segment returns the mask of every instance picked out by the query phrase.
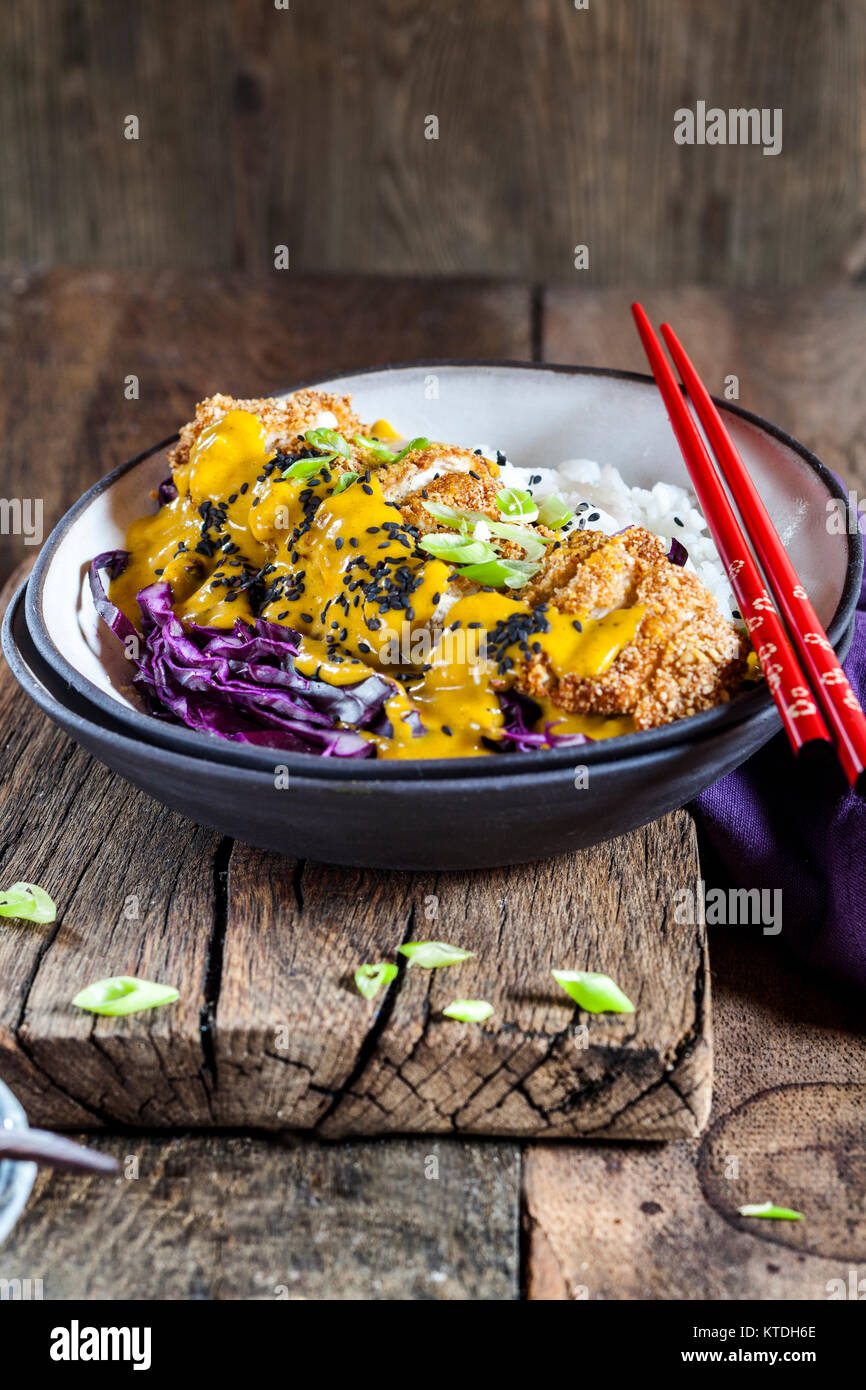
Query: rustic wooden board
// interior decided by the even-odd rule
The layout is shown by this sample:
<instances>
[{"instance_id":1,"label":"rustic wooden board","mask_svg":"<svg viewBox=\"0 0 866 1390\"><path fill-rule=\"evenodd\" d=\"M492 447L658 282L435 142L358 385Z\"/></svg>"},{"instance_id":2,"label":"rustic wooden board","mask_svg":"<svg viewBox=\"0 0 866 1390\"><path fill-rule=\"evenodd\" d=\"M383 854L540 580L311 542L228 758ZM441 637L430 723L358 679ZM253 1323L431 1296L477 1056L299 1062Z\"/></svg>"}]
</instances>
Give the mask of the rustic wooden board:
<instances>
[{"instance_id":1,"label":"rustic wooden board","mask_svg":"<svg viewBox=\"0 0 866 1390\"><path fill-rule=\"evenodd\" d=\"M703 928L674 922L674 892L698 866L689 817L681 813L603 846L534 866L472 874L385 874L292 863L237 845L231 857L221 988L214 1021L215 1113L222 1124L311 1127L326 1136L415 1130L510 1135L660 1138L698 1132L707 1117L711 1075L708 986ZM350 973L360 960L394 959L399 943L433 936L476 952L476 959L443 971L402 970L384 1000L364 1001L353 989ZM551 968L599 969L613 975L637 1005L634 1016L588 1016L578 1012L550 978ZM441 1013L455 997L488 999L496 1011L485 1025L458 1024Z\"/></svg>"},{"instance_id":2,"label":"rustic wooden board","mask_svg":"<svg viewBox=\"0 0 866 1390\"><path fill-rule=\"evenodd\" d=\"M517 1146L500 1142L466 1144L437 1139L332 1145L212 1136L98 1138L97 1145L120 1158L124 1175L103 1181L40 1173L25 1219L0 1249L0 1278L42 1278L44 1299L423 1300L512 1300L519 1296L518 1202L520 1161Z\"/></svg>"},{"instance_id":3,"label":"rustic wooden board","mask_svg":"<svg viewBox=\"0 0 866 1390\"><path fill-rule=\"evenodd\" d=\"M543 280L572 278L574 244L590 247L590 282L811 284L838 270L863 235L864 133L860 104L866 49L866 13L860 0L727 0L595 0L579 11L570 0L293 0L284 10L258 0L156 0L139 7L99 0L5 0L0 110L4 134L0 256L28 261L260 270L272 267L275 245L289 245L293 270L508 274ZM723 106L783 109L783 153L767 159L757 147L676 146L673 112L700 99ZM129 112L141 122L138 140L123 138ZM425 121L432 113L439 121L438 140L425 139Z\"/></svg>"}]
</instances>

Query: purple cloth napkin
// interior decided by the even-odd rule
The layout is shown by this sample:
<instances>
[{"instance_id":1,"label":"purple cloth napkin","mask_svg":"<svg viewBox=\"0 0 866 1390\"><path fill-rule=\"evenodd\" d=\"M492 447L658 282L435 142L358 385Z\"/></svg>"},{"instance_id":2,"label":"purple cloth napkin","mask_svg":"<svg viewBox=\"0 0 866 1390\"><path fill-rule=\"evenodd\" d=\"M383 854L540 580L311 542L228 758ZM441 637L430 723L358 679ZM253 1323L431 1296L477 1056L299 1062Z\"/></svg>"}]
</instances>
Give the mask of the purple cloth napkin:
<instances>
[{"instance_id":1,"label":"purple cloth napkin","mask_svg":"<svg viewBox=\"0 0 866 1390\"><path fill-rule=\"evenodd\" d=\"M866 802L851 794L835 794L805 779L792 758L785 735L781 733L762 750L699 797L692 806L699 826L731 880L742 888L782 889L782 930L778 939L787 942L806 962L866 989ZM843 667L862 704L866 705L866 575L855 619L854 639Z\"/></svg>"}]
</instances>

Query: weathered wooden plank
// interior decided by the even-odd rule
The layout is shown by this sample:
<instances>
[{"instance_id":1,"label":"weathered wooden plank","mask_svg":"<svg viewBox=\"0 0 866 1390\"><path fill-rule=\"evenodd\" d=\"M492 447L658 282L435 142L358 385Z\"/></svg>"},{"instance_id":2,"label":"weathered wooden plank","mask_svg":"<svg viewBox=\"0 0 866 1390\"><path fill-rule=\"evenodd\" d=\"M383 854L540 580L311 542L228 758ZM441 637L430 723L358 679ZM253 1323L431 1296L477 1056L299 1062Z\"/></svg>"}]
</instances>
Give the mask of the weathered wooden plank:
<instances>
[{"instance_id":1,"label":"weathered wooden plank","mask_svg":"<svg viewBox=\"0 0 866 1390\"><path fill-rule=\"evenodd\" d=\"M860 492L866 491L866 401L862 388L863 341L866 336L866 287L849 288L838 285L787 293L722 293L689 285L640 295L653 321L671 320L710 389L723 398L729 376L736 376L737 403L764 416L799 439ZM543 352L545 360L617 367L644 372L649 370L629 312L629 294L610 290L552 288L545 292L543 307Z\"/></svg>"},{"instance_id":2,"label":"weathered wooden plank","mask_svg":"<svg viewBox=\"0 0 866 1390\"><path fill-rule=\"evenodd\" d=\"M251 1125L268 1129L313 1128L332 1105L364 1051L382 1001L367 1002L354 990L353 973L359 963L394 957L415 913L420 887L417 876L344 869L291 861L236 843L231 856L228 884L228 914L222 953L221 985L215 1010L214 1055L218 1086L214 1101L219 1122L227 1126Z\"/></svg>"},{"instance_id":3,"label":"weathered wooden plank","mask_svg":"<svg viewBox=\"0 0 866 1390\"><path fill-rule=\"evenodd\" d=\"M806 0L640 0L604 0L579 11L569 0L473 0L293 1L285 10L253 0L215 0L179 7L166 0L135 8L101 0L6 0L0 104L4 196L0 211L0 255L19 260L141 266L269 268L277 245L288 244L294 269L521 275L539 280L571 278L574 244L588 244L593 283L809 284L840 270L852 250L862 264L863 132L858 100L866 67L866 15L858 0L818 6ZM758 146L676 146L673 113L700 100L723 107L781 108L784 116L782 153L766 158ZM123 136L128 113L141 122L137 141ZM424 138L429 115L439 119L438 139Z\"/></svg>"},{"instance_id":4,"label":"weathered wooden plank","mask_svg":"<svg viewBox=\"0 0 866 1390\"><path fill-rule=\"evenodd\" d=\"M524 1190L528 1296L535 1299L826 1299L836 1278L848 1289L850 1270L866 1261L866 1204L863 1177L866 1148L866 1044L859 1001L798 965L777 940L754 940L742 929L717 930L712 937L716 1073L713 1123L704 1138L655 1148L529 1146L525 1152ZM802 1224L749 1221L735 1214L741 1204L769 1200L791 1205L806 1215Z\"/></svg>"},{"instance_id":5,"label":"weathered wooden plank","mask_svg":"<svg viewBox=\"0 0 866 1390\"><path fill-rule=\"evenodd\" d=\"M711 1069L704 928L674 922L674 891L698 874L694 837L689 817L677 815L604 846L533 867L468 874L396 875L287 864L272 856L236 847L231 864L228 919L223 954L223 987L215 1014L216 1111L221 1122L270 1128L315 1126L324 1136L423 1131L545 1136L667 1137L698 1132L708 1115ZM476 959L441 971L402 970L386 997L367 1002L354 992L350 972L364 960L394 959L400 941L432 937L475 951ZM552 968L598 969L613 975L638 1006L634 1017L580 1015L549 975ZM485 998L496 1011L485 1025L459 1024L440 1013L455 998Z\"/></svg>"},{"instance_id":6,"label":"weathered wooden plank","mask_svg":"<svg viewBox=\"0 0 866 1390\"><path fill-rule=\"evenodd\" d=\"M517 1146L503 1143L465 1144L445 1140L329 1145L309 1141L296 1145L232 1137L102 1138L97 1144L122 1159L125 1176L102 1182L41 1173L26 1213L0 1252L0 1278L42 1278L45 1300L111 1299L362 1300L510 1300L518 1297L518 1219L519 1155Z\"/></svg>"}]
</instances>

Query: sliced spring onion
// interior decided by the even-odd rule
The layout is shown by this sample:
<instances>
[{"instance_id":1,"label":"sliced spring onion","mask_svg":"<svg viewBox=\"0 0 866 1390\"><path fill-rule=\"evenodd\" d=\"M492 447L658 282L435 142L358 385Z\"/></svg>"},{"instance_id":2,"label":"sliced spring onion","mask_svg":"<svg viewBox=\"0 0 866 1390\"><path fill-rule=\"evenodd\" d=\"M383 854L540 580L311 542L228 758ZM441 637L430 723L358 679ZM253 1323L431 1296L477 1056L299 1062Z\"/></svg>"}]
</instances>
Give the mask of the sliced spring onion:
<instances>
[{"instance_id":1,"label":"sliced spring onion","mask_svg":"<svg viewBox=\"0 0 866 1390\"><path fill-rule=\"evenodd\" d=\"M610 977L600 973L553 970L552 975L571 998L584 1010L591 1013L605 1012L634 1013L634 1006Z\"/></svg>"},{"instance_id":2,"label":"sliced spring onion","mask_svg":"<svg viewBox=\"0 0 866 1390\"><path fill-rule=\"evenodd\" d=\"M462 510L453 508L444 504L423 500L423 507L438 520L455 523L462 527L481 522L490 523L491 519L484 513L468 510Z\"/></svg>"},{"instance_id":3,"label":"sliced spring onion","mask_svg":"<svg viewBox=\"0 0 866 1390\"><path fill-rule=\"evenodd\" d=\"M465 1022L481 1022L488 1018L494 1012L494 1008L489 1002L482 1000L456 1000L442 1010L443 1016Z\"/></svg>"},{"instance_id":4,"label":"sliced spring onion","mask_svg":"<svg viewBox=\"0 0 866 1390\"><path fill-rule=\"evenodd\" d=\"M507 523L497 522L490 520L487 524L492 535L515 542L524 549L526 560L531 562L542 558L548 543L546 539L540 536L530 527Z\"/></svg>"},{"instance_id":5,"label":"sliced spring onion","mask_svg":"<svg viewBox=\"0 0 866 1390\"><path fill-rule=\"evenodd\" d=\"M459 570L460 576L473 580L480 585L497 588L519 588L525 586L538 571L540 567L536 564L515 560L494 559L485 562L468 564Z\"/></svg>"},{"instance_id":6,"label":"sliced spring onion","mask_svg":"<svg viewBox=\"0 0 866 1390\"><path fill-rule=\"evenodd\" d=\"M357 989L366 999L372 999L383 986L387 986L397 976L398 970L396 964L385 962L362 964L355 972L354 977Z\"/></svg>"},{"instance_id":7,"label":"sliced spring onion","mask_svg":"<svg viewBox=\"0 0 866 1390\"><path fill-rule=\"evenodd\" d=\"M72 1000L73 1006L101 1015L121 1016L175 1002L180 997L177 988L161 984L123 976L108 978L95 982L78 993Z\"/></svg>"},{"instance_id":8,"label":"sliced spring onion","mask_svg":"<svg viewBox=\"0 0 866 1390\"><path fill-rule=\"evenodd\" d=\"M357 472L345 471L339 478L333 490L333 495L337 495L356 482L361 475Z\"/></svg>"},{"instance_id":9,"label":"sliced spring onion","mask_svg":"<svg viewBox=\"0 0 866 1390\"><path fill-rule=\"evenodd\" d=\"M0 916L11 917L38 923L50 923L56 919L56 906L46 891L34 884L16 881L10 888L0 892Z\"/></svg>"},{"instance_id":10,"label":"sliced spring onion","mask_svg":"<svg viewBox=\"0 0 866 1390\"><path fill-rule=\"evenodd\" d=\"M351 450L347 441L338 431L328 428L320 427L307 430L304 434L304 439L310 447L315 449L320 453L336 454L346 458L351 458Z\"/></svg>"},{"instance_id":11,"label":"sliced spring onion","mask_svg":"<svg viewBox=\"0 0 866 1390\"><path fill-rule=\"evenodd\" d=\"M397 456L393 449L374 438L357 435L352 435L352 442L374 458L378 463L390 464L394 462Z\"/></svg>"},{"instance_id":12,"label":"sliced spring onion","mask_svg":"<svg viewBox=\"0 0 866 1390\"><path fill-rule=\"evenodd\" d=\"M538 507L530 492L518 489L506 488L496 493L496 503L501 512L510 519L516 520L521 519L528 522L535 520L538 515Z\"/></svg>"},{"instance_id":13,"label":"sliced spring onion","mask_svg":"<svg viewBox=\"0 0 866 1390\"><path fill-rule=\"evenodd\" d=\"M429 969L457 964L474 956L474 952L464 950L439 941L409 942L399 947L399 952L408 958L409 965Z\"/></svg>"},{"instance_id":14,"label":"sliced spring onion","mask_svg":"<svg viewBox=\"0 0 866 1390\"><path fill-rule=\"evenodd\" d=\"M762 1204L744 1205L737 1209L740 1216L747 1217L778 1220L804 1220L803 1214L789 1208L778 1206L769 1201Z\"/></svg>"},{"instance_id":15,"label":"sliced spring onion","mask_svg":"<svg viewBox=\"0 0 866 1390\"><path fill-rule=\"evenodd\" d=\"M529 560L540 559L544 553L547 543L546 539L538 535L530 526L513 523L499 522L482 513L474 511L463 511L433 502L426 501L422 504L436 519L460 527L463 531L469 526L479 526L486 527L492 535L515 542L523 547Z\"/></svg>"},{"instance_id":16,"label":"sliced spring onion","mask_svg":"<svg viewBox=\"0 0 866 1390\"><path fill-rule=\"evenodd\" d=\"M394 462L400 462L408 453L417 449L421 449L429 447L430 443L429 439L425 437L415 437L396 455Z\"/></svg>"},{"instance_id":17,"label":"sliced spring onion","mask_svg":"<svg viewBox=\"0 0 866 1390\"><path fill-rule=\"evenodd\" d=\"M420 547L437 558L459 564L476 564L497 559L496 552L489 542L449 533L431 533L421 537L418 543Z\"/></svg>"},{"instance_id":18,"label":"sliced spring onion","mask_svg":"<svg viewBox=\"0 0 866 1390\"><path fill-rule=\"evenodd\" d=\"M305 458L297 460L282 472L283 479L307 479L329 463L333 463L337 456L334 452L328 455L311 458Z\"/></svg>"},{"instance_id":19,"label":"sliced spring onion","mask_svg":"<svg viewBox=\"0 0 866 1390\"><path fill-rule=\"evenodd\" d=\"M566 526L573 517L573 513L558 495L552 494L542 503L537 517L539 522L551 529L556 530Z\"/></svg>"}]
</instances>

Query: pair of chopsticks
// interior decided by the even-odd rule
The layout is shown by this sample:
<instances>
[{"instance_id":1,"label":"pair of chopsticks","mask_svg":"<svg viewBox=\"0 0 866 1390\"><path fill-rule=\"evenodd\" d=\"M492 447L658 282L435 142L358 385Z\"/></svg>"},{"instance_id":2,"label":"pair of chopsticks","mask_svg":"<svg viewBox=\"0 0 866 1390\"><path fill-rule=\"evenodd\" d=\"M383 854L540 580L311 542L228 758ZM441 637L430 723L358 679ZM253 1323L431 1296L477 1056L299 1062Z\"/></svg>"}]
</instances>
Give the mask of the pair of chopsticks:
<instances>
[{"instance_id":1,"label":"pair of chopsticks","mask_svg":"<svg viewBox=\"0 0 866 1390\"><path fill-rule=\"evenodd\" d=\"M671 327L664 323L660 330L717 460L714 464L680 386L641 304L633 303L632 312L692 482L791 745L797 756L832 755L833 749L852 789L866 796L866 718L718 410ZM742 518L742 529L721 479L727 483Z\"/></svg>"}]
</instances>

